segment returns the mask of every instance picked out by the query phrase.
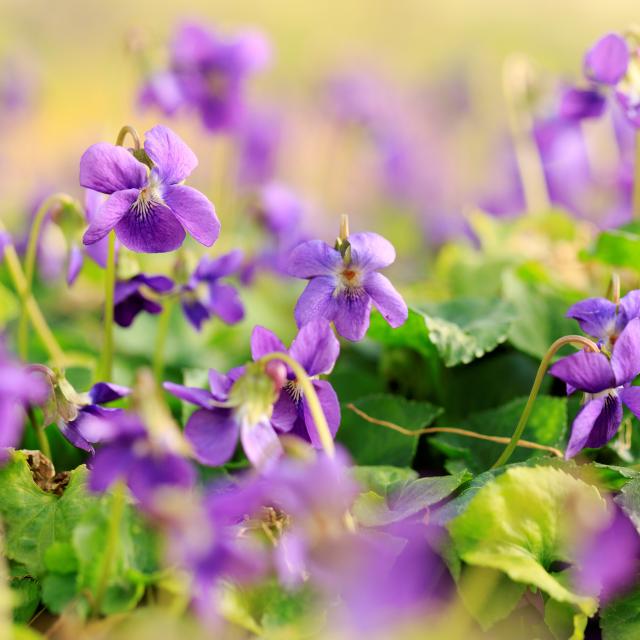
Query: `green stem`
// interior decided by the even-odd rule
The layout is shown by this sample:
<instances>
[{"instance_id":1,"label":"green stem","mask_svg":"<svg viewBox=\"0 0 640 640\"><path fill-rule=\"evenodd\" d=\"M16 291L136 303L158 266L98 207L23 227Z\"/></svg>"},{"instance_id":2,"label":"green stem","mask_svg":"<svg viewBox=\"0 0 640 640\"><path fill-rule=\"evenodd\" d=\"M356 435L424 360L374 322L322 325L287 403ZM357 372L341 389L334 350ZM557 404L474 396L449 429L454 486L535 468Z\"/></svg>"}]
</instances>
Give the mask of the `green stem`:
<instances>
[{"instance_id":1,"label":"green stem","mask_svg":"<svg viewBox=\"0 0 640 640\"><path fill-rule=\"evenodd\" d=\"M509 442L496 462L492 465L492 469L505 465L508 461L516 448L525 428L548 367L557 351L564 346L569 344L580 345L584 346L594 352L598 352L599 348L594 342L582 336L574 335L569 335L558 339L552 344L544 356L539 367L530 393L524 409L521 415L514 432Z\"/></svg>"},{"instance_id":2,"label":"green stem","mask_svg":"<svg viewBox=\"0 0 640 640\"><path fill-rule=\"evenodd\" d=\"M28 289L26 278L21 266L20 261L13 245L9 244L5 248L4 257L14 288L17 293L31 323L47 351L54 365L63 368L65 361L65 355L48 325L37 303Z\"/></svg>"},{"instance_id":3,"label":"green stem","mask_svg":"<svg viewBox=\"0 0 640 640\"><path fill-rule=\"evenodd\" d=\"M98 372L98 380L105 382L109 382L112 376L113 360L113 338L114 304L115 289L116 259L115 243L116 241L115 233L113 230L109 233L108 240L108 253L105 277L105 295L104 318L104 334L102 356Z\"/></svg>"},{"instance_id":4,"label":"green stem","mask_svg":"<svg viewBox=\"0 0 640 640\"><path fill-rule=\"evenodd\" d=\"M153 358L153 370L155 379L160 383L164 370L164 361L166 340L169 332L171 316L174 304L174 300L170 298L166 301L158 323L155 348Z\"/></svg>"},{"instance_id":5,"label":"green stem","mask_svg":"<svg viewBox=\"0 0 640 640\"><path fill-rule=\"evenodd\" d=\"M287 354L283 352L275 352L264 355L259 362L266 363L275 360L280 360L289 366L293 371L297 380L301 386L315 424L323 449L329 457L335 457L335 445L327 422L316 392L310 379L303 367L297 361Z\"/></svg>"},{"instance_id":6,"label":"green stem","mask_svg":"<svg viewBox=\"0 0 640 640\"><path fill-rule=\"evenodd\" d=\"M130 135L133 140L135 149L138 150L141 148L140 140L137 132L134 127L128 125L124 125L120 130L117 137L116 142L116 146L123 146L125 140L127 135Z\"/></svg>"},{"instance_id":7,"label":"green stem","mask_svg":"<svg viewBox=\"0 0 640 640\"><path fill-rule=\"evenodd\" d=\"M118 545L119 532L126 503L126 486L119 480L114 487L112 494L110 518L101 571L92 608L92 613L94 617L100 614L114 563Z\"/></svg>"},{"instance_id":8,"label":"green stem","mask_svg":"<svg viewBox=\"0 0 640 640\"><path fill-rule=\"evenodd\" d=\"M637 130L635 138L635 156L634 179L633 196L632 215L634 219L640 219L640 130Z\"/></svg>"},{"instance_id":9,"label":"green stem","mask_svg":"<svg viewBox=\"0 0 640 640\"><path fill-rule=\"evenodd\" d=\"M44 426L37 420L33 408L28 408L27 413L37 438L40 450L47 459L52 460L52 454L50 444L46 435Z\"/></svg>"}]
</instances>

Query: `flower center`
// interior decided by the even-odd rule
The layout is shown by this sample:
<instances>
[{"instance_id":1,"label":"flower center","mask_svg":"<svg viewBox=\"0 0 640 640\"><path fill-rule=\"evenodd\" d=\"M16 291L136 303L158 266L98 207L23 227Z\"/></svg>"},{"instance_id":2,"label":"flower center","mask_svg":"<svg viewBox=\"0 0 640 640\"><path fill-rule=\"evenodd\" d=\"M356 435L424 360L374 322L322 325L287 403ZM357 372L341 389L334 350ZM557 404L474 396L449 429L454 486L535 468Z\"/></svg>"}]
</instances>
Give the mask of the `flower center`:
<instances>
[{"instance_id":1,"label":"flower center","mask_svg":"<svg viewBox=\"0 0 640 640\"><path fill-rule=\"evenodd\" d=\"M349 297L357 297L362 291L362 273L358 268L351 264L347 265L344 265L338 273L338 283L334 295L345 294Z\"/></svg>"},{"instance_id":2,"label":"flower center","mask_svg":"<svg viewBox=\"0 0 640 640\"><path fill-rule=\"evenodd\" d=\"M152 172L149 177L147 185L142 189L141 189L137 198L132 207L134 211L139 217L146 218L156 204L164 205L160 190L160 182L157 176Z\"/></svg>"},{"instance_id":3,"label":"flower center","mask_svg":"<svg viewBox=\"0 0 640 640\"><path fill-rule=\"evenodd\" d=\"M222 98L228 93L229 81L228 75L223 71L219 69L210 69L207 74L207 85L211 94L215 97Z\"/></svg>"}]
</instances>

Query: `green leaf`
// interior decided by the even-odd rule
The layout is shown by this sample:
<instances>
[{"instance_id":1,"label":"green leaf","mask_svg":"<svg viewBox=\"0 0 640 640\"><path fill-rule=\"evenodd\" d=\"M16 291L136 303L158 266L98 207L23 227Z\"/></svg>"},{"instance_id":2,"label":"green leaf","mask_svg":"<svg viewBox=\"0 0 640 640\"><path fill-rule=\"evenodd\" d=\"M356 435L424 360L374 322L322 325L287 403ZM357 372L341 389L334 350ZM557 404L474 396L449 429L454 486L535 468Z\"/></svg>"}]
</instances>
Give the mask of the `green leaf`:
<instances>
[{"instance_id":1,"label":"green leaf","mask_svg":"<svg viewBox=\"0 0 640 640\"><path fill-rule=\"evenodd\" d=\"M604 231L598 236L594 249L590 252L590 257L609 265L620 267L628 267L636 270L640 270L640 239L639 230L636 224L632 223L621 228Z\"/></svg>"},{"instance_id":2,"label":"green leaf","mask_svg":"<svg viewBox=\"0 0 640 640\"><path fill-rule=\"evenodd\" d=\"M619 495L614 498L614 499L623 509L632 521L638 530L640 531L640 479L633 479L623 486Z\"/></svg>"},{"instance_id":3,"label":"green leaf","mask_svg":"<svg viewBox=\"0 0 640 640\"><path fill-rule=\"evenodd\" d=\"M72 602L78 598L85 611L88 611L88 604L79 594L77 580L75 574L60 574L52 573L45 576L42 581L42 600L48 610L55 614L59 614Z\"/></svg>"},{"instance_id":4,"label":"green leaf","mask_svg":"<svg viewBox=\"0 0 640 640\"><path fill-rule=\"evenodd\" d=\"M576 612L574 608L567 604L558 602L552 599L548 599L545 603L544 612L544 618L545 622L553 634L556 640L584 640L584 634L589 617L582 613Z\"/></svg>"},{"instance_id":5,"label":"green leaf","mask_svg":"<svg viewBox=\"0 0 640 640\"><path fill-rule=\"evenodd\" d=\"M438 357L438 353L434 345L429 339L429 333L427 329L424 314L417 310L410 308L406 322L398 328L392 328L379 312L371 313L371 321L367 337L388 347L405 347L413 349L428 359Z\"/></svg>"},{"instance_id":6,"label":"green leaf","mask_svg":"<svg viewBox=\"0 0 640 640\"><path fill-rule=\"evenodd\" d=\"M84 484L87 471L84 465L71 472L69 483L62 496L46 493L39 488L34 482L24 454L15 451L12 461L0 468L0 515L6 527L6 556L24 565L32 576L41 576L45 570L45 554L48 548L56 542L69 542L74 527L79 521L88 507L98 500L86 493Z\"/></svg>"},{"instance_id":7,"label":"green leaf","mask_svg":"<svg viewBox=\"0 0 640 640\"><path fill-rule=\"evenodd\" d=\"M379 465L377 466L356 466L352 468L352 472L357 482L366 490L370 490L380 495L386 495L388 488L395 485L402 484L415 479L418 477L418 473L412 469L405 467L395 467L387 465Z\"/></svg>"},{"instance_id":8,"label":"green leaf","mask_svg":"<svg viewBox=\"0 0 640 640\"><path fill-rule=\"evenodd\" d=\"M12 579L10 585L14 597L13 616L15 622L22 622L26 623L31 619L37 608L40 601L41 591L40 584L35 580L31 578Z\"/></svg>"},{"instance_id":9,"label":"green leaf","mask_svg":"<svg viewBox=\"0 0 640 640\"><path fill-rule=\"evenodd\" d=\"M640 587L638 587L624 596L609 603L603 608L600 614L600 622L604 640L637 640L640 636Z\"/></svg>"},{"instance_id":10,"label":"green leaf","mask_svg":"<svg viewBox=\"0 0 640 640\"><path fill-rule=\"evenodd\" d=\"M514 309L510 304L498 299L468 298L459 298L442 303L425 305L421 307L430 340L435 346L446 367L450 367L461 364L466 364L492 350L507 340L509 329L515 317Z\"/></svg>"},{"instance_id":11,"label":"green leaf","mask_svg":"<svg viewBox=\"0 0 640 640\"><path fill-rule=\"evenodd\" d=\"M576 513L588 513L596 517L606 518L606 503L595 488L567 473L549 466L532 467L514 467L480 489L468 505L467 510L449 523L448 527L459 555L468 564L496 569L504 572L513 580L538 587L558 601L573 604L589 617L595 613L598 605L594 599L577 594L566 587L549 570L554 562L571 562L574 536L579 525Z\"/></svg>"},{"instance_id":12,"label":"green leaf","mask_svg":"<svg viewBox=\"0 0 640 640\"><path fill-rule=\"evenodd\" d=\"M383 464L402 467L410 465L416 450L418 437L403 434L386 427L370 423L343 405L341 425L336 439L348 448L357 465L372 465ZM413 431L429 425L443 410L427 402L410 401L402 397L383 394L363 398L354 403L356 407L371 417L391 422Z\"/></svg>"},{"instance_id":13,"label":"green leaf","mask_svg":"<svg viewBox=\"0 0 640 640\"><path fill-rule=\"evenodd\" d=\"M538 396L524 432L522 439L540 444L559 448L563 447L567 426L567 399L548 396ZM504 444L474 439L460 435L443 433L432 437L430 442L441 450L452 459L461 459L466 467L472 472L479 473L489 468L496 460L504 448ZM518 398L498 408L473 414L466 420L456 425L476 433L493 436L511 437L526 403L526 398ZM519 462L533 457L548 456L552 454L541 450L517 447L511 459L512 462Z\"/></svg>"},{"instance_id":14,"label":"green leaf","mask_svg":"<svg viewBox=\"0 0 640 640\"><path fill-rule=\"evenodd\" d=\"M46 551L44 557L45 565L48 571L62 574L75 573L78 568L78 563L73 546L69 543L57 541L52 544Z\"/></svg>"}]
</instances>

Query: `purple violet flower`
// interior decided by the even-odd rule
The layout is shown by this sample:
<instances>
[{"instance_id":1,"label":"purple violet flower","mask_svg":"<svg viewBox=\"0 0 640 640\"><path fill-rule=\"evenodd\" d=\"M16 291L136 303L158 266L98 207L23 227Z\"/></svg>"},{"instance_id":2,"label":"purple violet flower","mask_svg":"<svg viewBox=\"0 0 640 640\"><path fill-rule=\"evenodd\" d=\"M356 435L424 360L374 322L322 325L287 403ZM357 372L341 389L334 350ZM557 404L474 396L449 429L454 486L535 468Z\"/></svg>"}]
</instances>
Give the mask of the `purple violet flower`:
<instances>
[{"instance_id":1,"label":"purple violet flower","mask_svg":"<svg viewBox=\"0 0 640 640\"><path fill-rule=\"evenodd\" d=\"M340 407L337 395L328 381L318 379L318 375L331 373L339 354L340 346L327 320L312 320L301 328L288 350L273 332L260 326L254 328L251 338L251 347L252 357L256 361L270 352L285 352L301 364L310 378L317 394L332 435L335 436L340 424ZM316 449L321 449L322 445L304 394L292 371L287 366L287 379L273 408L272 423L310 442ZM293 424L289 427L292 414L297 416Z\"/></svg>"},{"instance_id":2,"label":"purple violet flower","mask_svg":"<svg viewBox=\"0 0 640 640\"><path fill-rule=\"evenodd\" d=\"M403 324L408 316L408 310L405 302L388 279L377 271L393 263L396 256L394 247L386 239L375 233L366 232L349 235L340 251L319 240L314 240L302 243L291 252L289 260L289 272L292 276L310 280L298 301L295 310L295 317L299 328L313 319L321 317L333 322L339 334L352 341L361 340L367 332L372 304L378 309L388 323L394 328Z\"/></svg>"},{"instance_id":3,"label":"purple violet flower","mask_svg":"<svg viewBox=\"0 0 640 640\"><path fill-rule=\"evenodd\" d=\"M144 151L151 164L151 169L125 148L106 143L97 143L88 148L80 160L80 184L84 187L110 196L99 209L84 235L84 243L90 245L100 241L113 229L122 244L133 251L148 253L168 252L178 248L185 238L185 229L201 244L211 246L219 236L220 224L213 205L201 192L180 183L197 167L198 160L189 148L173 131L159 124L145 134Z\"/></svg>"},{"instance_id":4,"label":"purple violet flower","mask_svg":"<svg viewBox=\"0 0 640 640\"><path fill-rule=\"evenodd\" d=\"M187 283L181 287L180 294L181 305L186 318L196 330L200 330L204 322L216 316L227 324L234 324L241 321L245 314L244 309L236 288L227 283L221 282L222 278L238 272L242 264L243 256L241 250L234 250L215 259L211 259L205 256L201 259L192 275ZM199 293L202 284L207 290L204 296Z\"/></svg>"},{"instance_id":5,"label":"purple violet flower","mask_svg":"<svg viewBox=\"0 0 640 640\"><path fill-rule=\"evenodd\" d=\"M279 148L282 136L280 119L273 114L260 112L252 112L244 116L237 132L239 149L238 170L238 181L242 186L253 187L264 184L273 179L276 172Z\"/></svg>"},{"instance_id":6,"label":"purple violet flower","mask_svg":"<svg viewBox=\"0 0 640 640\"><path fill-rule=\"evenodd\" d=\"M565 456L571 458L584 448L599 448L611 440L616 433L622 420L623 404L629 408L633 414L640 418L640 387L629 386L640 371L640 319L636 318L630 321L615 341L610 356L602 352L581 351L561 359L551 366L549 373L565 382L569 393L579 390L584 392L586 401L573 423L572 430Z\"/></svg>"},{"instance_id":7,"label":"purple violet flower","mask_svg":"<svg viewBox=\"0 0 640 640\"><path fill-rule=\"evenodd\" d=\"M0 231L0 261L2 261L4 257L4 253L5 249L11 242L11 238L8 232Z\"/></svg>"},{"instance_id":8,"label":"purple violet flower","mask_svg":"<svg viewBox=\"0 0 640 640\"><path fill-rule=\"evenodd\" d=\"M129 327L140 312L144 311L151 314L160 314L163 308L157 299L150 299L144 295L146 288L158 294L165 294L173 290L174 284L170 278L161 275L149 276L141 273L129 279L116 282L114 300L114 319L117 324L123 327Z\"/></svg>"}]
</instances>

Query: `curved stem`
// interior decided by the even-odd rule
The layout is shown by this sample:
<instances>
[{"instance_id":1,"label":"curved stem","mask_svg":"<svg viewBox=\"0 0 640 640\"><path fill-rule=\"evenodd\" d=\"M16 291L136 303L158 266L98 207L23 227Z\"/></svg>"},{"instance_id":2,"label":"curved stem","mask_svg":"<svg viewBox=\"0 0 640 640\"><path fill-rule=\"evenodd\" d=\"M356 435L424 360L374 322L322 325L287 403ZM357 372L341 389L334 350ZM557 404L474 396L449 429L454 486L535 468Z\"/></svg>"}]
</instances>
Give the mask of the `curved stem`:
<instances>
[{"instance_id":1,"label":"curved stem","mask_svg":"<svg viewBox=\"0 0 640 640\"><path fill-rule=\"evenodd\" d=\"M334 441L316 392L310 379L303 367L294 359L286 353L282 352L272 352L260 358L259 362L266 364L268 362L275 360L280 360L289 366L293 371L306 399L318 433L322 446L326 454L330 457L335 457L335 446Z\"/></svg>"},{"instance_id":2,"label":"curved stem","mask_svg":"<svg viewBox=\"0 0 640 640\"><path fill-rule=\"evenodd\" d=\"M506 464L514 451L523 433L548 367L557 351L564 346L570 344L584 346L590 350L595 352L599 351L598 346L592 341L582 336L574 335L569 335L558 339L552 344L543 358L540 364L531 390L525 406L510 441L496 462L492 465L492 469Z\"/></svg>"},{"instance_id":3,"label":"curved stem","mask_svg":"<svg viewBox=\"0 0 640 640\"><path fill-rule=\"evenodd\" d=\"M50 445L43 425L38 421L32 408L28 408L27 413L30 421L35 432L40 450L47 459L52 460L52 454Z\"/></svg>"},{"instance_id":4,"label":"curved stem","mask_svg":"<svg viewBox=\"0 0 640 640\"><path fill-rule=\"evenodd\" d=\"M120 130L117 137L116 142L116 146L123 146L125 140L127 135L131 137L133 141L135 150L139 150L141 147L140 139L138 134L135 128L129 125L124 125Z\"/></svg>"},{"instance_id":5,"label":"curved stem","mask_svg":"<svg viewBox=\"0 0 640 640\"><path fill-rule=\"evenodd\" d=\"M65 362L65 356L63 351L49 327L36 301L28 290L26 278L14 246L10 244L5 247L4 257L14 288L18 295L35 330L54 364L59 367L63 367Z\"/></svg>"},{"instance_id":6,"label":"curved stem","mask_svg":"<svg viewBox=\"0 0 640 640\"><path fill-rule=\"evenodd\" d=\"M507 437L486 435L460 428L452 427L432 427L415 430L411 430L391 422L375 418L367 414L354 405L350 403L345 406L366 421L370 423L386 427L409 437L418 437L425 434L449 433L466 437L503 444L508 444L511 439ZM563 457L563 453L559 449L526 440L517 440L517 446L525 448L547 451L559 457Z\"/></svg>"},{"instance_id":7,"label":"curved stem","mask_svg":"<svg viewBox=\"0 0 640 640\"><path fill-rule=\"evenodd\" d=\"M640 130L636 131L635 144L635 156L634 179L633 193L632 210L632 217L635 219L640 219Z\"/></svg>"},{"instance_id":8,"label":"curved stem","mask_svg":"<svg viewBox=\"0 0 640 640\"><path fill-rule=\"evenodd\" d=\"M98 380L106 382L110 381L112 376L113 356L113 330L114 308L115 286L115 274L116 270L115 259L115 233L113 230L109 233L108 240L108 252L105 277L105 295L104 318L104 332L102 356L98 372Z\"/></svg>"},{"instance_id":9,"label":"curved stem","mask_svg":"<svg viewBox=\"0 0 640 640\"><path fill-rule=\"evenodd\" d=\"M26 285L26 295L30 295L34 278L38 244L42 227L46 217L52 207L57 204L65 204L72 203L73 199L69 196L63 193L55 193L45 199L36 212L30 231L25 259L25 266L24 270ZM22 307L18 328L18 348L21 359L25 361L28 359L28 317L24 304Z\"/></svg>"},{"instance_id":10,"label":"curved stem","mask_svg":"<svg viewBox=\"0 0 640 640\"><path fill-rule=\"evenodd\" d=\"M112 495L111 506L111 510L103 561L92 609L93 616L99 616L108 586L109 581L117 550L120 527L126 503L126 486L122 481L118 481L114 487Z\"/></svg>"},{"instance_id":11,"label":"curved stem","mask_svg":"<svg viewBox=\"0 0 640 640\"><path fill-rule=\"evenodd\" d=\"M163 310L158 322L155 347L153 358L153 370L155 379L160 383L164 370L164 360L166 340L169 332L171 315L173 310L174 300L170 298L166 302Z\"/></svg>"}]
</instances>

